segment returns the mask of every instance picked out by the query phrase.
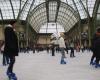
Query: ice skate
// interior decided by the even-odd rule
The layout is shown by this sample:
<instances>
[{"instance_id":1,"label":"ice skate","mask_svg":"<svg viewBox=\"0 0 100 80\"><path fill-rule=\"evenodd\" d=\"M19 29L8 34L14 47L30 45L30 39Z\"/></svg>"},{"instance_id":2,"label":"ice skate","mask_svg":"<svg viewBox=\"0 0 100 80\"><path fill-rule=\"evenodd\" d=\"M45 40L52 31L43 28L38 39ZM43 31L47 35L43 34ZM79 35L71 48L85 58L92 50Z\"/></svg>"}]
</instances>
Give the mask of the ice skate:
<instances>
[{"instance_id":1,"label":"ice skate","mask_svg":"<svg viewBox=\"0 0 100 80\"><path fill-rule=\"evenodd\" d=\"M62 58L60 64L66 64L66 61L65 63L64 58Z\"/></svg>"}]
</instances>

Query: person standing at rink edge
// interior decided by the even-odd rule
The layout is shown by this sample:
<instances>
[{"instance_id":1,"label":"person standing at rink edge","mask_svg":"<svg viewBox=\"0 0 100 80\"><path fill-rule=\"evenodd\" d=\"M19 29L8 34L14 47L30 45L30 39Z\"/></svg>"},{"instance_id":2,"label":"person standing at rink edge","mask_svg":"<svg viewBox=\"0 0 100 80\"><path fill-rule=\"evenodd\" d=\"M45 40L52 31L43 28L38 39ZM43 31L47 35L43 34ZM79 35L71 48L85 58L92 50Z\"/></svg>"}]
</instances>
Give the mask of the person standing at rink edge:
<instances>
[{"instance_id":1,"label":"person standing at rink edge","mask_svg":"<svg viewBox=\"0 0 100 80\"><path fill-rule=\"evenodd\" d=\"M17 36L15 32L15 28L14 30L16 21L10 21L10 24L5 27L4 33L5 41L4 54L8 56L10 60L10 62L6 73L8 77L9 76L11 77L9 78L15 77L15 73L13 73L13 67L15 63L15 56L18 56L19 49L18 48L18 40Z\"/></svg>"}]
</instances>

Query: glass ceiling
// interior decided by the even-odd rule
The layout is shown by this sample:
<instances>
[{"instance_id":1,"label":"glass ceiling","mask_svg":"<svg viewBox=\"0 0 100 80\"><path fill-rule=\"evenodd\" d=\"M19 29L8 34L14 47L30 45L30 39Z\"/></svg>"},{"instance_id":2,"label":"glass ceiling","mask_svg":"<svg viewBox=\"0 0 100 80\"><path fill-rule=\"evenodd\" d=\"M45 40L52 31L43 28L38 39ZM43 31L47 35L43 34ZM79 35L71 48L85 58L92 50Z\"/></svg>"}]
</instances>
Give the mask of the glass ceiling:
<instances>
[{"instance_id":1,"label":"glass ceiling","mask_svg":"<svg viewBox=\"0 0 100 80\"><path fill-rule=\"evenodd\" d=\"M99 6L97 13L97 20L100 21L100 3Z\"/></svg>"},{"instance_id":2,"label":"glass ceiling","mask_svg":"<svg viewBox=\"0 0 100 80\"><path fill-rule=\"evenodd\" d=\"M46 1L50 1L47 7L45 3L44 2L47 0L0 0L0 20L12 19L16 19L25 20L30 16L30 24L32 25L33 29L35 29L36 32L39 32L40 30L41 25L43 25L48 22L56 22L63 26L63 27L66 32L70 30L78 21L79 19L78 14L78 12L81 18L82 19L87 18L87 11L89 14L91 18L92 16L93 10L96 0L48 0ZM57 2L58 1L64 2L59 4L61 5L59 6ZM29 15L31 12L31 16ZM32 9L36 8L35 9L35 10ZM42 2L42 5L39 4L41 4Z\"/></svg>"},{"instance_id":3,"label":"glass ceiling","mask_svg":"<svg viewBox=\"0 0 100 80\"><path fill-rule=\"evenodd\" d=\"M40 32L38 31L42 28L39 26L43 25L48 22L49 23L53 22L58 23L63 26L63 27L66 32L70 30L70 28L72 28L79 20L79 14L76 12L78 11L76 11L70 6L63 2L60 3L60 7L58 4L59 4L59 3L55 1L51 1L49 2L48 2L48 6L46 6L47 3L45 2L38 6L32 11L30 12L29 19L28 20L31 25L32 27L33 25L33 29L34 28L36 32ZM52 30L50 29L48 27L50 26L48 24L47 27L48 29L47 31L49 30ZM58 6L59 6L59 10L58 11ZM53 28L52 31L53 30L54 30Z\"/></svg>"},{"instance_id":4,"label":"glass ceiling","mask_svg":"<svg viewBox=\"0 0 100 80\"><path fill-rule=\"evenodd\" d=\"M39 32L40 33L54 33L65 32L63 26L58 23L48 23L48 24L44 24L41 28ZM46 26L48 25L48 27Z\"/></svg>"}]
</instances>

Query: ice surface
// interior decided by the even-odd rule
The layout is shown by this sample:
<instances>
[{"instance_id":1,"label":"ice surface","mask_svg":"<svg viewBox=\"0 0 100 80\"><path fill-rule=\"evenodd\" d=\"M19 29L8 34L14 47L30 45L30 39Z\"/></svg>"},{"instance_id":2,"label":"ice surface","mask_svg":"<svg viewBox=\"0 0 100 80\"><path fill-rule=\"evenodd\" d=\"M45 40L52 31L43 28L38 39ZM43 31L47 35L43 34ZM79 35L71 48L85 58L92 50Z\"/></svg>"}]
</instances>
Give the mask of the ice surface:
<instances>
[{"instance_id":1,"label":"ice surface","mask_svg":"<svg viewBox=\"0 0 100 80\"><path fill-rule=\"evenodd\" d=\"M65 59L67 63L68 64L66 64L61 65L60 63L61 55L62 54L58 53L57 52L55 56L51 56L51 54L46 52L47 51L43 51L38 53L36 51L35 55L31 50L29 53L19 53L21 54L17 57L16 58L16 62L14 66L14 71L16 74L18 78L18 80L100 80L100 68L97 68L97 69L92 66L89 65L90 59L92 54L93 53L86 51L83 53L79 52L75 52L75 56L77 57L74 58L70 58L68 53L67 55L66 53L66 57L68 58ZM6 72L7 66L2 66L2 55L0 55L0 80L7 80Z\"/></svg>"}]
</instances>

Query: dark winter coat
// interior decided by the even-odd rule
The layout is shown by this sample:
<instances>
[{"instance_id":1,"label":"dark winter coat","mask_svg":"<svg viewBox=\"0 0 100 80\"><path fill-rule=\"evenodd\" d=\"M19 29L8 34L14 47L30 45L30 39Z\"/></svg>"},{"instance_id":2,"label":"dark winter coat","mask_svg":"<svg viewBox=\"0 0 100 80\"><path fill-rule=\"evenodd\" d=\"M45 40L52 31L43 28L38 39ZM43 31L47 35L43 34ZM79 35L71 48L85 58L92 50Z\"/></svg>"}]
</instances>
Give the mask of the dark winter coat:
<instances>
[{"instance_id":1,"label":"dark winter coat","mask_svg":"<svg viewBox=\"0 0 100 80\"><path fill-rule=\"evenodd\" d=\"M95 55L100 57L100 35L96 34L95 35L93 41L93 50L95 54Z\"/></svg>"},{"instance_id":2,"label":"dark winter coat","mask_svg":"<svg viewBox=\"0 0 100 80\"><path fill-rule=\"evenodd\" d=\"M7 26L5 29L4 34L5 38L5 42L4 53L5 54L8 56L18 56L18 41L17 36L15 32L11 26Z\"/></svg>"}]
</instances>

